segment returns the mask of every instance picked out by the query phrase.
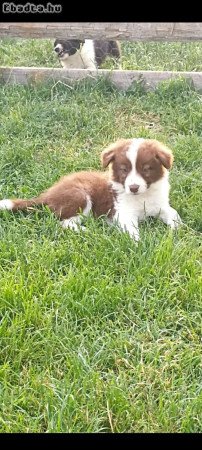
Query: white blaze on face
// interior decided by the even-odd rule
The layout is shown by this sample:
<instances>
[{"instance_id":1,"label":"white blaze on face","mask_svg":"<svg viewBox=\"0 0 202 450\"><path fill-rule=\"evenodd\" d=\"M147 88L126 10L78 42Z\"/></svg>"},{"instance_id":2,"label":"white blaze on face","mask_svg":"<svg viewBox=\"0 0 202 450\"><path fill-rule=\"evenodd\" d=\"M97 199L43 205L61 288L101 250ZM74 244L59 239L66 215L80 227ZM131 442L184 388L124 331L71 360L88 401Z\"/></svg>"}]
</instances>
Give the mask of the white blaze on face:
<instances>
[{"instance_id":1,"label":"white blaze on face","mask_svg":"<svg viewBox=\"0 0 202 450\"><path fill-rule=\"evenodd\" d=\"M136 138L138 139L133 139L133 141L126 153L126 157L128 158L131 163L132 167L132 169L129 173L125 181L125 191L128 195L129 194L131 193L130 186L135 185L139 186L137 193L138 194L144 193L147 189L147 184L146 182L141 175L137 172L136 167L137 154L140 146L144 141L144 139L142 138Z\"/></svg>"}]
</instances>

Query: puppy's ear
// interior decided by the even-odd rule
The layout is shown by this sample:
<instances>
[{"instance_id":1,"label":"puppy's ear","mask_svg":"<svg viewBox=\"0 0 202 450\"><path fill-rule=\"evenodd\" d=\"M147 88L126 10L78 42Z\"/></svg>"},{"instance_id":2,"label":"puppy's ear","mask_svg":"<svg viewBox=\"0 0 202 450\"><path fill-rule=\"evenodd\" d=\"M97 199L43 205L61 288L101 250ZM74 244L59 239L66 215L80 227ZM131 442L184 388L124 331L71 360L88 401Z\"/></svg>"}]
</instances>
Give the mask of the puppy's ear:
<instances>
[{"instance_id":1,"label":"puppy's ear","mask_svg":"<svg viewBox=\"0 0 202 450\"><path fill-rule=\"evenodd\" d=\"M111 149L112 146L110 146L106 148L101 154L101 162L103 167L106 168L113 160L115 155L115 151L112 147Z\"/></svg>"},{"instance_id":2,"label":"puppy's ear","mask_svg":"<svg viewBox=\"0 0 202 450\"><path fill-rule=\"evenodd\" d=\"M173 159L173 156L172 151L166 147L162 144L160 144L158 149L157 151L156 158L159 159L162 164L166 169L170 169L172 166L174 157Z\"/></svg>"},{"instance_id":3,"label":"puppy's ear","mask_svg":"<svg viewBox=\"0 0 202 450\"><path fill-rule=\"evenodd\" d=\"M101 157L102 166L105 168L114 160L115 156L116 153L123 150L124 148L130 141L129 139L120 139L115 142L111 144L102 152Z\"/></svg>"}]
</instances>

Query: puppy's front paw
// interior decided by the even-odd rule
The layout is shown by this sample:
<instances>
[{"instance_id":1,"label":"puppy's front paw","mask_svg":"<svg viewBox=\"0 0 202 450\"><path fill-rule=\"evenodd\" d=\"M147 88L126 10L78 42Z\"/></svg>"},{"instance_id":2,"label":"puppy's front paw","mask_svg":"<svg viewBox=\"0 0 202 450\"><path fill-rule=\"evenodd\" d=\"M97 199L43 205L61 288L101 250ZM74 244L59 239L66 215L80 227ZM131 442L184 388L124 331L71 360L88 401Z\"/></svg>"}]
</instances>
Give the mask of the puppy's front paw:
<instances>
[{"instance_id":1,"label":"puppy's front paw","mask_svg":"<svg viewBox=\"0 0 202 450\"><path fill-rule=\"evenodd\" d=\"M136 241L137 242L138 242L140 238L138 228L134 227L127 227L125 231L129 233L130 237Z\"/></svg>"},{"instance_id":2,"label":"puppy's front paw","mask_svg":"<svg viewBox=\"0 0 202 450\"><path fill-rule=\"evenodd\" d=\"M182 223L182 221L178 213L176 212L175 216L171 218L169 222L168 220L168 224L173 230L179 228L179 227Z\"/></svg>"},{"instance_id":3,"label":"puppy's front paw","mask_svg":"<svg viewBox=\"0 0 202 450\"><path fill-rule=\"evenodd\" d=\"M182 223L182 221L179 215L176 210L171 207L161 212L160 217L163 221L165 223L172 229L177 229Z\"/></svg>"}]
</instances>

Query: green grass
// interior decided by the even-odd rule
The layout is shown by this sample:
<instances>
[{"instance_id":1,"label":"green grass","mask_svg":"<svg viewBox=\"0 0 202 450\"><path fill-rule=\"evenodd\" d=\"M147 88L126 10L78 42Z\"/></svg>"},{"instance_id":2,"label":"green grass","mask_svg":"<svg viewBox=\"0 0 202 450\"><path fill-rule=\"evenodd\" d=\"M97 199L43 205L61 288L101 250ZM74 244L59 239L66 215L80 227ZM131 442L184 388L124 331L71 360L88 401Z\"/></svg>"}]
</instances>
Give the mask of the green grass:
<instances>
[{"instance_id":1,"label":"green grass","mask_svg":"<svg viewBox=\"0 0 202 450\"><path fill-rule=\"evenodd\" d=\"M154 92L144 93L140 85L135 85L127 92L120 92L102 79L95 82L83 81L70 90L64 85L41 84L36 87L0 86L0 197L31 197L49 186L63 174L82 169L100 169L99 156L103 147L119 137L143 136L160 139L172 148L175 156L175 163L170 175L171 183L171 203L179 212L185 224L174 234L161 221L149 220L140 226L141 241L137 246L128 235L108 226L103 218L96 221L89 217L85 234L63 229L47 208L31 214L0 212L0 318L0 432L132 432L202 432L201 361L201 187L202 109L201 96L184 80L165 82ZM32 48L30 66L34 62L35 55ZM13 52L9 59L11 66L15 61ZM22 64L26 59L19 49ZM165 58L161 65L172 63ZM40 51L45 54L45 46Z\"/></svg>"}]
</instances>

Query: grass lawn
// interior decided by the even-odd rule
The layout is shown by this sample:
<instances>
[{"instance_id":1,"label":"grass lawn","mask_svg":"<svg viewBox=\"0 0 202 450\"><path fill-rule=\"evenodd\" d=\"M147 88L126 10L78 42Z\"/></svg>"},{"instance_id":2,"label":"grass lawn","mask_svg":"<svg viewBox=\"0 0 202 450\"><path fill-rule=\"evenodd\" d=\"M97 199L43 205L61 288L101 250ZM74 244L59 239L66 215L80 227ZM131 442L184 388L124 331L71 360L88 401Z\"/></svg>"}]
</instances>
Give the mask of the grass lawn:
<instances>
[{"instance_id":1,"label":"grass lawn","mask_svg":"<svg viewBox=\"0 0 202 450\"><path fill-rule=\"evenodd\" d=\"M171 174L171 204L181 215L184 225L174 234L161 221L149 220L140 226L141 240L137 246L128 235L108 226L103 219L96 221L88 217L86 233L63 230L54 215L46 208L31 214L0 212L0 315L0 432L7 432L182 432L189 433L202 431L201 308L201 168L202 146L202 96L183 80L162 83L155 92L144 93L138 84L126 92L120 92L102 79L98 81L82 81L71 90L62 84L41 84L36 87L0 86L0 198L35 196L63 175L72 171L100 168L99 156L105 145L120 137L148 137L160 139L174 150L175 162ZM139 44L132 55L132 44L124 44L129 56L124 68L201 70L202 45L195 44ZM14 46L9 39L1 42L5 65L44 65L56 60L52 54L46 62L46 48L51 42L27 41L25 51L17 40ZM143 53L137 67L135 62Z\"/></svg>"}]
</instances>

